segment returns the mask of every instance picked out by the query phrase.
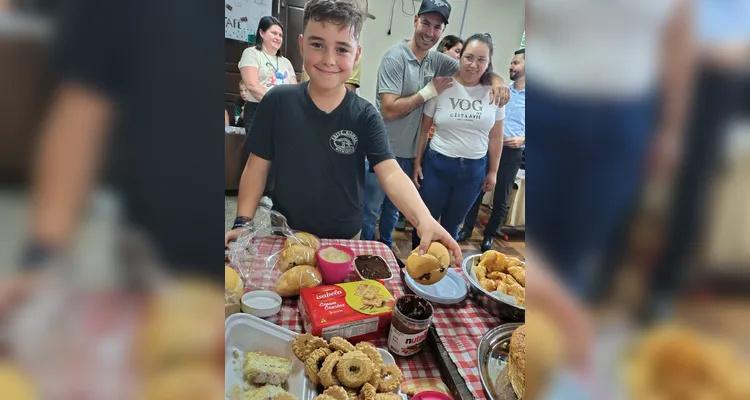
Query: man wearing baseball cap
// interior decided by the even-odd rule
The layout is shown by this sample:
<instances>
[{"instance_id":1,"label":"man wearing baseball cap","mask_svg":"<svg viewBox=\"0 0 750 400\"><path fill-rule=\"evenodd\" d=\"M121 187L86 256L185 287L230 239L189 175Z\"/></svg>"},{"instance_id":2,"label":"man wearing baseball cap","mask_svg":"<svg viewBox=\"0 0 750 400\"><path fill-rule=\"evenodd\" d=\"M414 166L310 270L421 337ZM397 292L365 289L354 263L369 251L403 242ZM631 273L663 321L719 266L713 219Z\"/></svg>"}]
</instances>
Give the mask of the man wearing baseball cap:
<instances>
[{"instance_id":1,"label":"man wearing baseball cap","mask_svg":"<svg viewBox=\"0 0 750 400\"><path fill-rule=\"evenodd\" d=\"M444 90L452 85L452 76L459 70L459 62L446 55L430 50L437 44L447 25L451 14L451 4L445 0L423 0L417 14L414 18L414 33L410 39L400 41L385 52L378 70L376 106L385 121L391 147L401 167L408 176L412 176L414 159L416 155L424 103L440 94ZM399 215L397 209L386 196L375 175L368 167L365 186L363 214L363 224L361 238L365 240L375 240L375 223L382 209L379 228L380 241L391 247L392 243L392 234ZM491 101L499 105L507 104L509 97L509 90L501 77L495 74L491 94Z\"/></svg>"}]
</instances>

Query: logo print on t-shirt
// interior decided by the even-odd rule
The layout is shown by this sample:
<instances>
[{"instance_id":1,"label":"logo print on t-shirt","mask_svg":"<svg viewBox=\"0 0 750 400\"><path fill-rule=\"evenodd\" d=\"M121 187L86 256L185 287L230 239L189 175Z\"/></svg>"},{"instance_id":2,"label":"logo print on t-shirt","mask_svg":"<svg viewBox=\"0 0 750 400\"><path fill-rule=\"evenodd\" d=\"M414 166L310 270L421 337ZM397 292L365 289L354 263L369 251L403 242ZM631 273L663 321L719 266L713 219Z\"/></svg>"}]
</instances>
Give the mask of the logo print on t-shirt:
<instances>
[{"instance_id":1,"label":"logo print on t-shirt","mask_svg":"<svg viewBox=\"0 0 750 400\"><path fill-rule=\"evenodd\" d=\"M483 110L482 100L468 99L449 97L453 112L450 113L450 117L462 121L472 121L481 119Z\"/></svg>"},{"instance_id":2,"label":"logo print on t-shirt","mask_svg":"<svg viewBox=\"0 0 750 400\"><path fill-rule=\"evenodd\" d=\"M332 149L337 152L344 155L350 155L354 153L356 149L358 143L358 139L357 135L353 132L348 130L342 130L333 134L330 138L329 142Z\"/></svg>"}]
</instances>

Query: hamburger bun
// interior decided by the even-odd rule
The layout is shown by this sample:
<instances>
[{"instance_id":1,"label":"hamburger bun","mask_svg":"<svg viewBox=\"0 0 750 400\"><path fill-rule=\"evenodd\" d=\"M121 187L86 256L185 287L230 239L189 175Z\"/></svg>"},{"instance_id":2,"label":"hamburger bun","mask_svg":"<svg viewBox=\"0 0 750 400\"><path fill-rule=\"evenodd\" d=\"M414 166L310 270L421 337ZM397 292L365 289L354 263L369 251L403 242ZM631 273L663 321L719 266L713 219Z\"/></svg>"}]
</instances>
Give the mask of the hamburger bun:
<instances>
[{"instance_id":1,"label":"hamburger bun","mask_svg":"<svg viewBox=\"0 0 750 400\"><path fill-rule=\"evenodd\" d=\"M317 236L306 232L295 232L292 237L288 237L285 242L284 247L285 249L290 247L294 245L301 245L309 247L316 251L321 247L320 240Z\"/></svg>"},{"instance_id":2,"label":"hamburger bun","mask_svg":"<svg viewBox=\"0 0 750 400\"><path fill-rule=\"evenodd\" d=\"M316 266L317 262L315 254L316 251L311 247L297 244L293 244L287 247L280 253L278 266L282 273L295 266L304 265ZM288 238L286 243L289 243Z\"/></svg>"},{"instance_id":3,"label":"hamburger bun","mask_svg":"<svg viewBox=\"0 0 750 400\"><path fill-rule=\"evenodd\" d=\"M426 253L420 256L418 253L418 248L413 250L407 259L406 267L408 275L416 282L425 285L431 285L441 280L447 272L450 262L450 255L448 250L445 246L438 242L433 242Z\"/></svg>"}]
</instances>

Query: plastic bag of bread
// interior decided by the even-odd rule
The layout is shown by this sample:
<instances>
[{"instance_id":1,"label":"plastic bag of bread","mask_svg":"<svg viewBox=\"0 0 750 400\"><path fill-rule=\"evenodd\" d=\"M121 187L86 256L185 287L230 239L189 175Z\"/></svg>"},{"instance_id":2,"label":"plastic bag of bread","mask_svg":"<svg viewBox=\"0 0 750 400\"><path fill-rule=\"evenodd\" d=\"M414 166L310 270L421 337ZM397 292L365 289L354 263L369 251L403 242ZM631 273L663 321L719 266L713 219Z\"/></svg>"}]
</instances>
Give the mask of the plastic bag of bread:
<instances>
[{"instance_id":1,"label":"plastic bag of bread","mask_svg":"<svg viewBox=\"0 0 750 400\"><path fill-rule=\"evenodd\" d=\"M302 288L310 288L318 286L322 283L322 277L320 271L315 267L307 265L300 265L289 269L278 278L275 289L278 294L283 297L290 297L297 296Z\"/></svg>"},{"instance_id":2,"label":"plastic bag of bread","mask_svg":"<svg viewBox=\"0 0 750 400\"><path fill-rule=\"evenodd\" d=\"M245 225L238 239L228 244L228 253L229 265L238 272L246 292L259 289L274 290L278 278L284 271L292 266L314 263L314 251L311 260L309 252L296 250L288 252L283 272L277 268L282 251L278 250L269 254L269 246L274 243L272 237L290 237L295 234L288 225L284 216L265 207L258 207L252 222Z\"/></svg>"},{"instance_id":3,"label":"plastic bag of bread","mask_svg":"<svg viewBox=\"0 0 750 400\"><path fill-rule=\"evenodd\" d=\"M312 234L305 232L294 232L291 236L287 236L284 246L285 249L295 245L300 245L312 248L315 252L319 249L321 245L318 237Z\"/></svg>"}]
</instances>

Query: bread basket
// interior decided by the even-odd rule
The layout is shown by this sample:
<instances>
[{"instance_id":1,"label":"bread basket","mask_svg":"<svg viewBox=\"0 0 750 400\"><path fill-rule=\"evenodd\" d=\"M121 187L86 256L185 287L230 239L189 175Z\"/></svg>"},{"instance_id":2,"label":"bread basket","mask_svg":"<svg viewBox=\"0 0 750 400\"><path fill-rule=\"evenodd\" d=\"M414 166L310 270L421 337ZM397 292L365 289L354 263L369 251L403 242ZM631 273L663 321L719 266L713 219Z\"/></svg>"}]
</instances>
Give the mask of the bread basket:
<instances>
[{"instance_id":1,"label":"bread basket","mask_svg":"<svg viewBox=\"0 0 750 400\"><path fill-rule=\"evenodd\" d=\"M525 320L525 307L518 305L514 297L504 294L496 292L491 293L487 291L481 286L477 280L473 270L474 266L478 264L481 254L477 254L465 258L462 265L463 272L468 279L469 283L470 294L480 306L491 314L500 318L504 321L511 322L520 322Z\"/></svg>"}]
</instances>

